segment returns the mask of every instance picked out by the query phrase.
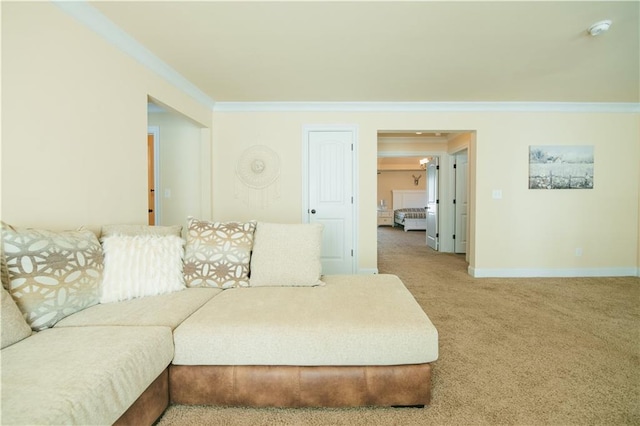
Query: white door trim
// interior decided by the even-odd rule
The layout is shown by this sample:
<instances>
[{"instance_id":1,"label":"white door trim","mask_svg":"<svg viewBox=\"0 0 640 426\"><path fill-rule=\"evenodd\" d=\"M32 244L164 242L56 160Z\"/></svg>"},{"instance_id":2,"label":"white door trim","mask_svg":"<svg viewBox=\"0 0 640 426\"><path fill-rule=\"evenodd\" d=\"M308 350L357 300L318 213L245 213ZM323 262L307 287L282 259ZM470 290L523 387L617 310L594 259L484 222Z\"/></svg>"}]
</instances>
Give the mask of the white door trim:
<instances>
[{"instance_id":1,"label":"white door trim","mask_svg":"<svg viewBox=\"0 0 640 426\"><path fill-rule=\"evenodd\" d=\"M469 225L468 204L468 150L464 149L457 152L451 155L453 167L452 171L454 182L452 188L452 192L455 202L453 206L452 216L453 220L455 237L454 242L454 253L467 253L467 247L469 235L468 227ZM462 229L466 230L462 236L459 226L459 213L461 213L461 201L458 195L463 195L466 200L466 204L464 212L465 220ZM459 178L462 164L466 169L464 182L460 182ZM461 242L464 241L464 251L459 251ZM460 161L461 157L464 157L464 161ZM463 192L460 194L461 188Z\"/></svg>"},{"instance_id":2,"label":"white door trim","mask_svg":"<svg viewBox=\"0 0 640 426\"><path fill-rule=\"evenodd\" d=\"M308 144L309 138L309 133L316 131L351 131L353 135L352 166L352 195L354 201L352 205L352 245L354 252L352 259L352 273L358 272L359 259L358 234L359 222L357 221L359 208L359 200L358 191L359 185L358 174L358 142L359 138L357 125L303 125L302 132L302 157L301 162L302 202L300 214L302 223L309 223L308 211L309 207L309 148Z\"/></svg>"},{"instance_id":3,"label":"white door trim","mask_svg":"<svg viewBox=\"0 0 640 426\"><path fill-rule=\"evenodd\" d=\"M147 134L153 134L154 138L154 178L155 194L154 201L155 221L156 225L161 225L161 215L160 200L161 196L160 185L160 130L159 126L148 126L148 130Z\"/></svg>"}]
</instances>

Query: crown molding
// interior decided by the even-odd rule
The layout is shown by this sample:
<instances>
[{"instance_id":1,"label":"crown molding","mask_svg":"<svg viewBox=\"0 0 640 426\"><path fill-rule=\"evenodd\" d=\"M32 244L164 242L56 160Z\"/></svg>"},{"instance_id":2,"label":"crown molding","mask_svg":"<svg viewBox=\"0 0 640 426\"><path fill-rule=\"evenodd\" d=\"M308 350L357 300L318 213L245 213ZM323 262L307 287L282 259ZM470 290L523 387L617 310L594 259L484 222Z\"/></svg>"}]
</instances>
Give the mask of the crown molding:
<instances>
[{"instance_id":1,"label":"crown molding","mask_svg":"<svg viewBox=\"0 0 640 426\"><path fill-rule=\"evenodd\" d=\"M51 0L55 5L81 23L101 36L107 41L145 66L202 104L212 109L215 101L174 69L129 35L95 8L84 1Z\"/></svg>"},{"instance_id":2,"label":"crown molding","mask_svg":"<svg viewBox=\"0 0 640 426\"><path fill-rule=\"evenodd\" d=\"M216 102L212 110L219 112L562 112L585 113L640 113L640 103L590 103L568 102Z\"/></svg>"}]
</instances>

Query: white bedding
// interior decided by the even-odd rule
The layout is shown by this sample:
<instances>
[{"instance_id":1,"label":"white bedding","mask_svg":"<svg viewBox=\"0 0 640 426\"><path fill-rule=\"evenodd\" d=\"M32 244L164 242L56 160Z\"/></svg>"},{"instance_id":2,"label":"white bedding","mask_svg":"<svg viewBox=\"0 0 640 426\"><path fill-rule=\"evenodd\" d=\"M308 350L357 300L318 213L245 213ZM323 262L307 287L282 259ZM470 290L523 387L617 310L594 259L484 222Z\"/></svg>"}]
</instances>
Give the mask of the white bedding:
<instances>
[{"instance_id":1,"label":"white bedding","mask_svg":"<svg viewBox=\"0 0 640 426\"><path fill-rule=\"evenodd\" d=\"M403 226L405 231L412 230L426 230L426 212L424 208L405 208L403 209L399 209L394 211L394 226L396 225Z\"/></svg>"},{"instance_id":2,"label":"white bedding","mask_svg":"<svg viewBox=\"0 0 640 426\"><path fill-rule=\"evenodd\" d=\"M393 190L394 226L398 225L404 227L404 231L415 230L426 230L426 213L425 209L426 203L426 190Z\"/></svg>"}]
</instances>

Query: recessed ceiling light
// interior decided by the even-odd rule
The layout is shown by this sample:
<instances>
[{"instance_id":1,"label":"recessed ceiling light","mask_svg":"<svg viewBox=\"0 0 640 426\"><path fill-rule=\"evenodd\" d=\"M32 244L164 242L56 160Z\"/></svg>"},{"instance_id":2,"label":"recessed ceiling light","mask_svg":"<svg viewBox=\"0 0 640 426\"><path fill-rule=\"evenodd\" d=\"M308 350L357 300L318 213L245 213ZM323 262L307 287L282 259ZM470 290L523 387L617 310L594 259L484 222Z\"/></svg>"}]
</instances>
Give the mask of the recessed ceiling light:
<instances>
[{"instance_id":1,"label":"recessed ceiling light","mask_svg":"<svg viewBox=\"0 0 640 426\"><path fill-rule=\"evenodd\" d=\"M588 32L591 36L596 36L602 33L607 31L610 27L613 21L609 20L604 20L595 23L589 27Z\"/></svg>"},{"instance_id":2,"label":"recessed ceiling light","mask_svg":"<svg viewBox=\"0 0 640 426\"><path fill-rule=\"evenodd\" d=\"M420 135L424 132L415 132L416 135Z\"/></svg>"}]
</instances>

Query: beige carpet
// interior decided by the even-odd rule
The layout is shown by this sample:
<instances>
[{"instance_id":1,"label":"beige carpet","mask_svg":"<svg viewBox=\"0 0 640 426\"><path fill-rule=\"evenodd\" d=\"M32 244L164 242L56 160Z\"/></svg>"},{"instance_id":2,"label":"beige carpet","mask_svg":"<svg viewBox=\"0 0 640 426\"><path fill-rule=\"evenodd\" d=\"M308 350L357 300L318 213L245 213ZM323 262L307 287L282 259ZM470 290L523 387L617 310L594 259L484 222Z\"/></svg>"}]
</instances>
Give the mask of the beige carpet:
<instances>
[{"instance_id":1,"label":"beige carpet","mask_svg":"<svg viewBox=\"0 0 640 426\"><path fill-rule=\"evenodd\" d=\"M266 409L171 406L159 421L159 425L476 425L484 424L551 425L640 425L640 278L516 279L474 279L467 275L464 256L438 253L424 246L424 232L379 228L379 269L381 273L395 273L402 279L432 320L440 333L440 357L434 366L432 405L423 409L362 408L350 409Z\"/></svg>"}]
</instances>

